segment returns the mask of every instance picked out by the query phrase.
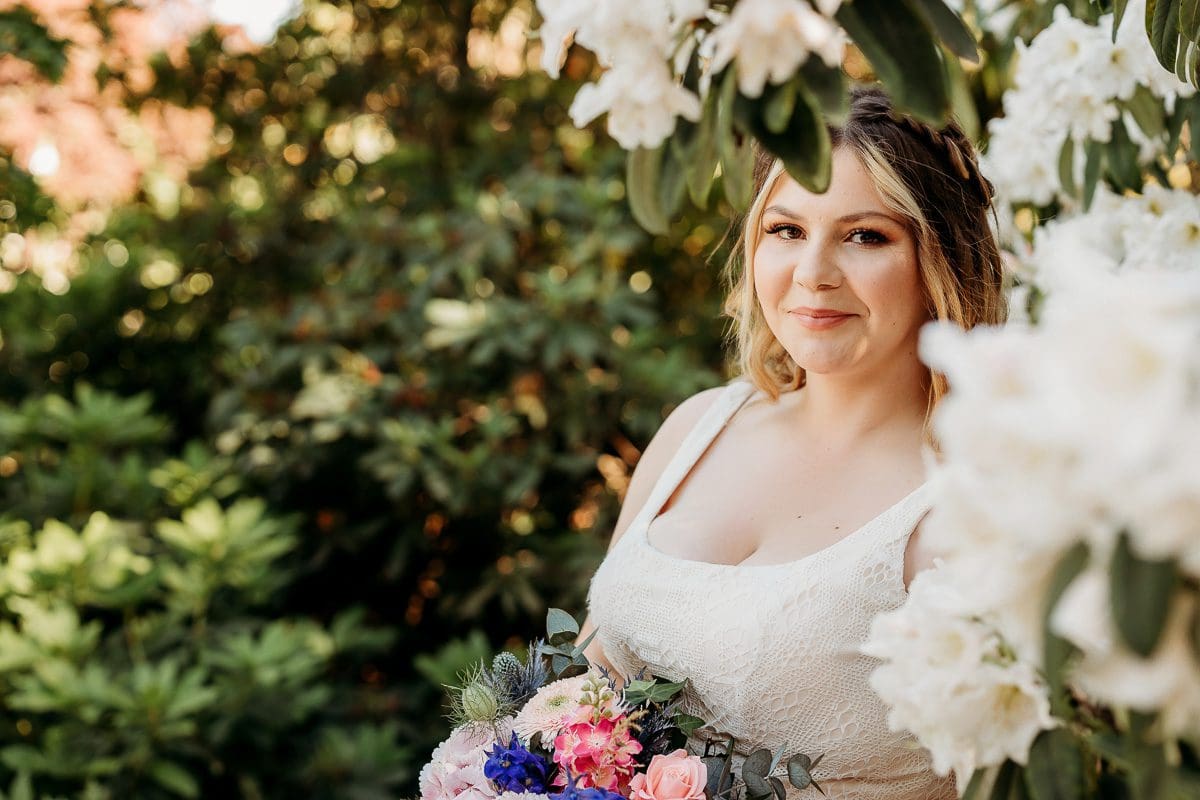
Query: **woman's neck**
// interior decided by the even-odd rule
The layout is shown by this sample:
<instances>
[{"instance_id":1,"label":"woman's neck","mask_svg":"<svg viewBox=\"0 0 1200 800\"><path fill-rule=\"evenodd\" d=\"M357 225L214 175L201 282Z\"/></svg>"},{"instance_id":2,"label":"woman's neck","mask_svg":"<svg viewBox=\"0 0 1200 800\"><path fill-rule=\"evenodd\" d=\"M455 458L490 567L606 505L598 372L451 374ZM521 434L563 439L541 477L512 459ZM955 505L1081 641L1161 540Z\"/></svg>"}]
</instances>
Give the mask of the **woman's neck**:
<instances>
[{"instance_id":1,"label":"woman's neck","mask_svg":"<svg viewBox=\"0 0 1200 800\"><path fill-rule=\"evenodd\" d=\"M798 424L803 426L810 441L821 442L831 449L840 450L883 436L920 434L926 417L930 379L929 370L914 357L894 360L882 374L876 369L868 375L819 374L807 373L805 386L796 394L794 414Z\"/></svg>"}]
</instances>

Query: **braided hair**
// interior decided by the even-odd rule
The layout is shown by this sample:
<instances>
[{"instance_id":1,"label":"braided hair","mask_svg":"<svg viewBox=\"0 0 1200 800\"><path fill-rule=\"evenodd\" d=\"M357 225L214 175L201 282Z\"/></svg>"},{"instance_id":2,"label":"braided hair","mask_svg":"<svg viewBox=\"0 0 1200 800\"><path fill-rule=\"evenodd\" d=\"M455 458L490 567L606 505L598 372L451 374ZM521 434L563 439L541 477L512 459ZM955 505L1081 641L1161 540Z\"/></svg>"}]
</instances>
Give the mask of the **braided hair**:
<instances>
[{"instance_id":1,"label":"braided hair","mask_svg":"<svg viewBox=\"0 0 1200 800\"><path fill-rule=\"evenodd\" d=\"M886 204L907 220L916 241L928 318L950 321L965 329L981 324L1000 324L1006 316L1003 263L988 214L992 211L993 185L981 172L973 144L955 121L937 129L898 111L879 87L857 87L852 91L846 122L829 128L832 146L852 149L874 180ZM732 336L742 371L771 396L803 386L805 376L768 329L755 300L750 270L743 268L750 255L747 245L754 242L767 196L783 171L780 162L760 147L757 153L754 172L755 194L729 259L726 275L730 290L724 309L734 321ZM931 374L929 413L948 389L944 376Z\"/></svg>"}]
</instances>

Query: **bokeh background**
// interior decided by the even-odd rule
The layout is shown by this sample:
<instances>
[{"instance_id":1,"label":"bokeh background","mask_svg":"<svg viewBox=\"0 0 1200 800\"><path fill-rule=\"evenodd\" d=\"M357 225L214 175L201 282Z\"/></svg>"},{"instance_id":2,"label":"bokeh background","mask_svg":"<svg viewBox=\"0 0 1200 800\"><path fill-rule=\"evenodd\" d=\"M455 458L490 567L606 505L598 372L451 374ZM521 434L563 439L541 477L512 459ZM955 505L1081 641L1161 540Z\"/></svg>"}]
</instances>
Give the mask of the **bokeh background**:
<instances>
[{"instance_id":1,"label":"bokeh background","mask_svg":"<svg viewBox=\"0 0 1200 800\"><path fill-rule=\"evenodd\" d=\"M720 272L730 208L689 209L664 236L650 237L633 222L625 201L624 154L599 127L575 129L566 112L576 88L598 68L589 53L573 50L559 81L540 71L534 3L493 0L370 0L297 3L4 1L0 6L0 330L0 798L395 798L415 795L417 769L446 732L442 691L470 661L534 637L552 605L581 615L588 578L601 557L638 454L674 403L727 378ZM997 111L1014 44L984 33L984 66L963 72L957 107L972 132ZM1014 35L1046 25L1054 3L1023 3Z\"/></svg>"}]
</instances>

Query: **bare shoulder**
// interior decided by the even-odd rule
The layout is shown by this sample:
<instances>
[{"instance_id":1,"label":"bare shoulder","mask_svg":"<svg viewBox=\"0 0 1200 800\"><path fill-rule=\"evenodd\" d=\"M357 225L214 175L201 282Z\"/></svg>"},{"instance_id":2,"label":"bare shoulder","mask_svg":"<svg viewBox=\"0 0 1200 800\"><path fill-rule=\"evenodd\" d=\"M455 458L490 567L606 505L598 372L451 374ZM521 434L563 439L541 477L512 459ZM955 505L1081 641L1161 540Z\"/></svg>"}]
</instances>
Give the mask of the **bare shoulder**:
<instances>
[{"instance_id":1,"label":"bare shoulder","mask_svg":"<svg viewBox=\"0 0 1200 800\"><path fill-rule=\"evenodd\" d=\"M906 591L915 576L920 572L934 566L934 556L929 547L924 545L921 535L921 530L925 518L924 515L911 534L907 543L904 558L903 580Z\"/></svg>"},{"instance_id":2,"label":"bare shoulder","mask_svg":"<svg viewBox=\"0 0 1200 800\"><path fill-rule=\"evenodd\" d=\"M644 450L633 473L611 541L617 541L641 510L666 467L689 433L725 390L727 386L717 386L697 393L684 400L670 413Z\"/></svg>"}]
</instances>

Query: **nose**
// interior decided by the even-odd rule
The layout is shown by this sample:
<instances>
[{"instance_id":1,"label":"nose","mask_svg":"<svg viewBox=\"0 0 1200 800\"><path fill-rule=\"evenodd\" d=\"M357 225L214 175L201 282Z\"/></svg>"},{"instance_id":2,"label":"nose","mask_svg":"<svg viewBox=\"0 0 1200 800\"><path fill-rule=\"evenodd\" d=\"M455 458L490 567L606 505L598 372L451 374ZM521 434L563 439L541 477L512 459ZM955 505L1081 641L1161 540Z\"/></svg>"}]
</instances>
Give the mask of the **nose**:
<instances>
[{"instance_id":1,"label":"nose","mask_svg":"<svg viewBox=\"0 0 1200 800\"><path fill-rule=\"evenodd\" d=\"M797 253L792 275L792 279L794 283L810 291L817 291L836 288L841 284L842 274L837 265L834 248L820 239L814 237L803 248L796 248Z\"/></svg>"}]
</instances>

